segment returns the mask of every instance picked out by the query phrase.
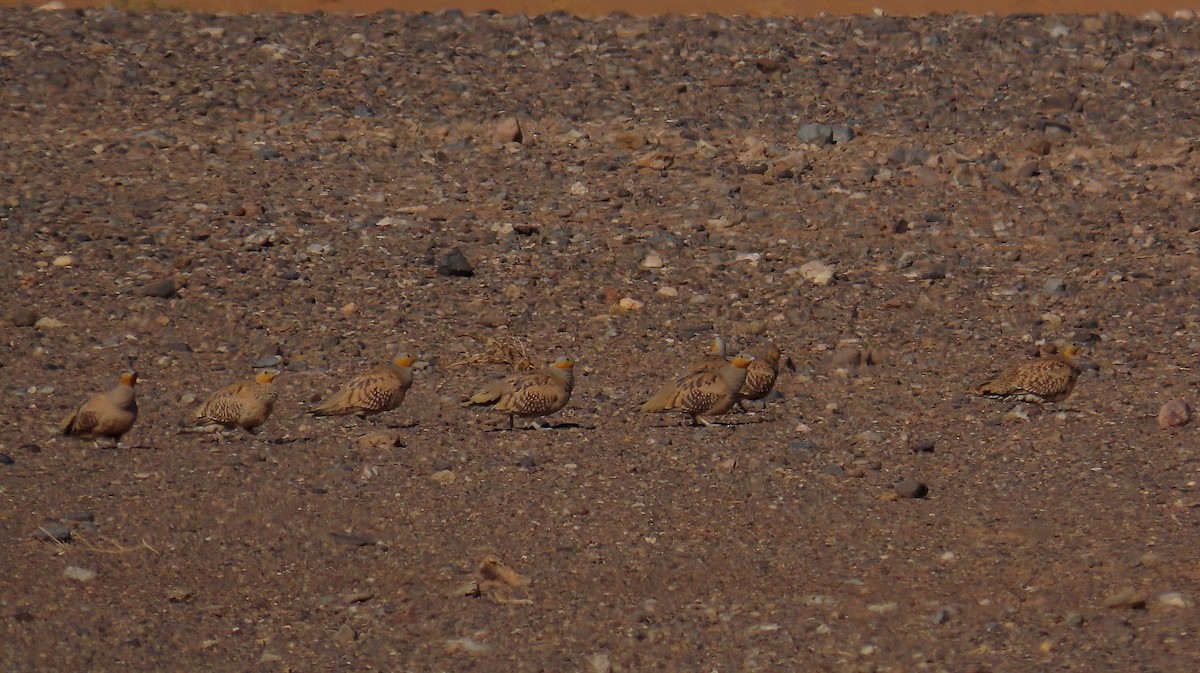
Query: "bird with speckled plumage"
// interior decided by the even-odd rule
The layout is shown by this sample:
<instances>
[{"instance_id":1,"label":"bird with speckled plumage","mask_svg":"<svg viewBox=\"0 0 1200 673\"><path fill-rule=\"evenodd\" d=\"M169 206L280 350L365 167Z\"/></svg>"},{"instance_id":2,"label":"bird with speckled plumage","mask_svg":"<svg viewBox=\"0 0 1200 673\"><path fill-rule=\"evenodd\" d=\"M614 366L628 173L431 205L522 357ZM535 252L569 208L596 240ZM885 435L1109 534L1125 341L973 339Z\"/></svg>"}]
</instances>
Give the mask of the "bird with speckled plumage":
<instances>
[{"instance_id":1,"label":"bird with speckled plumage","mask_svg":"<svg viewBox=\"0 0 1200 673\"><path fill-rule=\"evenodd\" d=\"M349 381L340 389L307 413L316 416L356 415L366 417L393 410L401 405L413 381L412 366L416 359L402 353L389 362L360 374Z\"/></svg>"},{"instance_id":2,"label":"bird with speckled plumage","mask_svg":"<svg viewBox=\"0 0 1200 673\"><path fill-rule=\"evenodd\" d=\"M277 398L277 394L272 384L279 372L265 371L257 374L254 379L233 383L218 391L196 409L187 420L189 424L196 427L211 428L240 428L252 433L267 420L272 411Z\"/></svg>"},{"instance_id":3,"label":"bird with speckled plumage","mask_svg":"<svg viewBox=\"0 0 1200 673\"><path fill-rule=\"evenodd\" d=\"M509 430L515 427L515 417L538 418L558 412L568 404L574 386L573 359L561 357L544 370L514 374L490 383L479 390L468 399L466 406L492 405L492 411L507 413L509 418Z\"/></svg>"},{"instance_id":4,"label":"bird with speckled plumage","mask_svg":"<svg viewBox=\"0 0 1200 673\"><path fill-rule=\"evenodd\" d=\"M1071 344L1063 348L1061 352L1046 355L1036 360L1014 366L994 378L975 387L972 392L980 396L1008 401L1019 401L1038 404L1059 402L1066 399L1072 393L1081 370L1074 359L1079 350L1077 345Z\"/></svg>"},{"instance_id":5,"label":"bird with speckled plumage","mask_svg":"<svg viewBox=\"0 0 1200 673\"><path fill-rule=\"evenodd\" d=\"M118 444L122 436L132 428L138 416L138 410L134 388L137 381L137 374L133 370L121 373L118 385L109 391L95 395L82 404L78 409L63 419L59 427L61 434L89 439L113 438Z\"/></svg>"},{"instance_id":6,"label":"bird with speckled plumage","mask_svg":"<svg viewBox=\"0 0 1200 673\"><path fill-rule=\"evenodd\" d=\"M739 391L739 398L746 400L763 400L773 391L778 375L779 364L783 353L774 345L770 344L760 350L752 353L756 359L747 367L746 377Z\"/></svg>"},{"instance_id":7,"label":"bird with speckled plumage","mask_svg":"<svg viewBox=\"0 0 1200 673\"><path fill-rule=\"evenodd\" d=\"M680 410L690 415L694 425L713 425L706 417L724 414L734 407L739 398L738 393L746 378L747 368L755 359L744 353L730 359L720 370L703 370L689 373L676 379L665 386L639 408L644 412L659 413L674 410Z\"/></svg>"}]
</instances>

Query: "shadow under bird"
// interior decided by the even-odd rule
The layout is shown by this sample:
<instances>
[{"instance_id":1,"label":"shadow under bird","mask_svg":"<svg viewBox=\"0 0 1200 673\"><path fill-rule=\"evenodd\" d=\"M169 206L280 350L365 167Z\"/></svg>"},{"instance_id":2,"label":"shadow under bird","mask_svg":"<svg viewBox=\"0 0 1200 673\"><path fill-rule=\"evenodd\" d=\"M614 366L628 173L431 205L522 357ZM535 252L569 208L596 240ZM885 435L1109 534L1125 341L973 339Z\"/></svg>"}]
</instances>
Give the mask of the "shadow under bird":
<instances>
[{"instance_id":1,"label":"shadow under bird","mask_svg":"<svg viewBox=\"0 0 1200 673\"><path fill-rule=\"evenodd\" d=\"M980 396L1009 401L1019 401L1038 404L1060 402L1071 395L1081 370L1074 359L1080 349L1077 345L1071 344L1064 347L1059 353L1047 355L1035 360L1014 366L992 379L976 386L971 392Z\"/></svg>"},{"instance_id":2,"label":"shadow under bird","mask_svg":"<svg viewBox=\"0 0 1200 673\"><path fill-rule=\"evenodd\" d=\"M279 372L265 371L257 374L254 379L233 383L218 391L191 413L187 421L189 425L203 429L232 428L237 427L252 433L267 420L272 411L277 398L277 394L272 384Z\"/></svg>"},{"instance_id":3,"label":"shadow under bird","mask_svg":"<svg viewBox=\"0 0 1200 673\"><path fill-rule=\"evenodd\" d=\"M492 382L477 391L464 406L492 405L491 410L509 414L509 430L515 427L515 417L538 418L553 414L566 406L573 390L574 380L573 369L575 362L568 357L561 357L544 370L515 374Z\"/></svg>"},{"instance_id":4,"label":"shadow under bird","mask_svg":"<svg viewBox=\"0 0 1200 673\"><path fill-rule=\"evenodd\" d=\"M362 373L350 380L340 389L323 402L306 413L315 416L355 415L365 417L393 410L400 406L413 382L412 365L416 359L402 352L389 362Z\"/></svg>"},{"instance_id":5,"label":"shadow under bird","mask_svg":"<svg viewBox=\"0 0 1200 673\"><path fill-rule=\"evenodd\" d=\"M109 391L95 395L82 404L77 410L66 417L60 424L60 430L64 435L81 437L87 439L112 438L118 443L123 435L131 429L137 419L138 411L134 388L137 381L137 373L131 370L122 373L117 386Z\"/></svg>"},{"instance_id":6,"label":"shadow under bird","mask_svg":"<svg viewBox=\"0 0 1200 673\"><path fill-rule=\"evenodd\" d=\"M747 375L747 368L755 359L747 354L739 354L728 361L720 369L694 371L676 379L665 386L639 408L643 412L659 413L674 410L680 410L690 415L693 425L713 425L706 417L724 414L731 410L739 399L738 392L744 383Z\"/></svg>"}]
</instances>

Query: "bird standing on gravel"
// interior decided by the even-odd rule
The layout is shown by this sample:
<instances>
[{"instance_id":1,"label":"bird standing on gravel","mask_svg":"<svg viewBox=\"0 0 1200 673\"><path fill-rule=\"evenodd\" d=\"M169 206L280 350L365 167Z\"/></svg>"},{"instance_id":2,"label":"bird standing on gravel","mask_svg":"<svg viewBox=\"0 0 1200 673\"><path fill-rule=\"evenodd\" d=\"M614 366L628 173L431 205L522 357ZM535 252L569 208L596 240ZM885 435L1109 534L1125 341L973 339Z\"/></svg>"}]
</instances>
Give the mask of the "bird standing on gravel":
<instances>
[{"instance_id":1,"label":"bird standing on gravel","mask_svg":"<svg viewBox=\"0 0 1200 673\"><path fill-rule=\"evenodd\" d=\"M263 424L271 414L278 395L271 384L279 372L265 371L257 374L253 380L236 382L216 392L193 412L188 420L190 425L206 428L224 427L228 428L239 427L254 434L257 427Z\"/></svg>"},{"instance_id":2,"label":"bird standing on gravel","mask_svg":"<svg viewBox=\"0 0 1200 673\"><path fill-rule=\"evenodd\" d=\"M729 411L739 399L738 392L747 378L747 368L755 359L744 353L730 359L720 370L703 370L688 373L666 385L639 408L644 412L664 412L677 409L689 414L694 425L713 425L704 417L720 415Z\"/></svg>"},{"instance_id":3,"label":"bird standing on gravel","mask_svg":"<svg viewBox=\"0 0 1200 673\"><path fill-rule=\"evenodd\" d=\"M133 370L121 373L118 385L110 391L93 396L60 423L60 430L64 435L81 437L87 439L112 438L118 444L122 436L130 430L137 419L138 411L134 388L138 376Z\"/></svg>"},{"instance_id":4,"label":"bird standing on gravel","mask_svg":"<svg viewBox=\"0 0 1200 673\"><path fill-rule=\"evenodd\" d=\"M973 393L980 396L1009 401L1019 401L1038 404L1058 402L1066 399L1073 391L1080 369L1074 359L1079 350L1078 346L1072 344L1063 348L1061 352L1047 355L1036 360L1014 366L998 376L975 387Z\"/></svg>"},{"instance_id":5,"label":"bird standing on gravel","mask_svg":"<svg viewBox=\"0 0 1200 673\"><path fill-rule=\"evenodd\" d=\"M564 408L570 399L574 383L573 367L574 361L566 357L560 357L543 371L515 374L488 384L472 395L465 406L492 405L492 411L507 413L509 417L509 429L513 429L516 415L525 418L538 418L552 414Z\"/></svg>"},{"instance_id":6,"label":"bird standing on gravel","mask_svg":"<svg viewBox=\"0 0 1200 673\"><path fill-rule=\"evenodd\" d=\"M396 409L402 404L413 380L411 367L416 359L402 352L389 362L365 372L352 379L330 397L306 413L316 416L335 416L352 414L365 417Z\"/></svg>"},{"instance_id":7,"label":"bird standing on gravel","mask_svg":"<svg viewBox=\"0 0 1200 673\"><path fill-rule=\"evenodd\" d=\"M764 348L754 353L755 359L747 368L745 379L739 391L739 400L738 405L742 407L742 400L758 401L765 398L773 391L778 375L778 369L782 353L775 345L769 344Z\"/></svg>"}]
</instances>

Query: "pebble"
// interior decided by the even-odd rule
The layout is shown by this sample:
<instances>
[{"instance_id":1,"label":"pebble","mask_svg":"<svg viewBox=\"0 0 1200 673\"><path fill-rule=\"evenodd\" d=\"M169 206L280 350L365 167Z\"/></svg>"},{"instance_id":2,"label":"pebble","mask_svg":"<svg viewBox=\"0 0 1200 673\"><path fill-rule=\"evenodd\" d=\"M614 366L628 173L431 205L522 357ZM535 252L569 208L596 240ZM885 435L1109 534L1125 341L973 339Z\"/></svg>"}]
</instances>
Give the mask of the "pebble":
<instances>
[{"instance_id":1,"label":"pebble","mask_svg":"<svg viewBox=\"0 0 1200 673\"><path fill-rule=\"evenodd\" d=\"M1158 413L1157 420L1159 425L1162 429L1181 427L1188 424L1191 419L1191 409L1187 402L1176 399L1169 401L1162 405Z\"/></svg>"},{"instance_id":2,"label":"pebble","mask_svg":"<svg viewBox=\"0 0 1200 673\"><path fill-rule=\"evenodd\" d=\"M73 538L70 528L60 522L52 521L44 521L34 533L34 537L40 541L66 543L71 542Z\"/></svg>"},{"instance_id":3,"label":"pebble","mask_svg":"<svg viewBox=\"0 0 1200 673\"><path fill-rule=\"evenodd\" d=\"M927 497L929 490L928 486L915 479L908 478L899 482L895 487L895 493L899 496L905 498L921 499Z\"/></svg>"},{"instance_id":4,"label":"pebble","mask_svg":"<svg viewBox=\"0 0 1200 673\"><path fill-rule=\"evenodd\" d=\"M270 146L261 145L254 148L253 153L256 158L262 160L271 160L280 158L283 156L281 152Z\"/></svg>"},{"instance_id":5,"label":"pebble","mask_svg":"<svg viewBox=\"0 0 1200 673\"><path fill-rule=\"evenodd\" d=\"M66 323L57 319L49 317L41 317L35 322L35 327L52 329L65 327Z\"/></svg>"},{"instance_id":6,"label":"pebble","mask_svg":"<svg viewBox=\"0 0 1200 673\"><path fill-rule=\"evenodd\" d=\"M15 463L15 460L9 455L5 453L0 453L0 465L11 465Z\"/></svg>"},{"instance_id":7,"label":"pebble","mask_svg":"<svg viewBox=\"0 0 1200 673\"><path fill-rule=\"evenodd\" d=\"M97 574L94 570L73 566L67 566L64 570L64 576L80 582L87 582L96 578Z\"/></svg>"},{"instance_id":8,"label":"pebble","mask_svg":"<svg viewBox=\"0 0 1200 673\"><path fill-rule=\"evenodd\" d=\"M169 277L151 283L143 288L144 295L153 297L167 299L177 296L178 285L174 277Z\"/></svg>"},{"instance_id":9,"label":"pebble","mask_svg":"<svg viewBox=\"0 0 1200 673\"><path fill-rule=\"evenodd\" d=\"M280 355L275 354L260 358L252 363L252 367L257 368L269 368L278 366L283 361Z\"/></svg>"},{"instance_id":10,"label":"pebble","mask_svg":"<svg viewBox=\"0 0 1200 673\"><path fill-rule=\"evenodd\" d=\"M515 461L516 466L527 469L533 469L536 465L536 461L531 455L523 455Z\"/></svg>"},{"instance_id":11,"label":"pebble","mask_svg":"<svg viewBox=\"0 0 1200 673\"><path fill-rule=\"evenodd\" d=\"M1120 608L1143 609L1146 607L1146 599L1145 595L1131 587L1126 587L1108 595L1103 602L1104 607L1109 608Z\"/></svg>"},{"instance_id":12,"label":"pebble","mask_svg":"<svg viewBox=\"0 0 1200 673\"><path fill-rule=\"evenodd\" d=\"M934 453L935 443L933 440L924 440L913 443L910 447L910 451L914 453Z\"/></svg>"},{"instance_id":13,"label":"pebble","mask_svg":"<svg viewBox=\"0 0 1200 673\"><path fill-rule=\"evenodd\" d=\"M457 477L456 473L448 469L442 469L430 475L431 480L441 485L447 485L453 483Z\"/></svg>"},{"instance_id":14,"label":"pebble","mask_svg":"<svg viewBox=\"0 0 1200 673\"><path fill-rule=\"evenodd\" d=\"M644 257L641 263L641 268L652 269L658 269L664 267L664 261L662 257L656 253L651 252Z\"/></svg>"},{"instance_id":15,"label":"pebble","mask_svg":"<svg viewBox=\"0 0 1200 673\"><path fill-rule=\"evenodd\" d=\"M341 533L335 533L331 535L331 539L336 543L344 545L357 547L360 546L368 546L376 544L376 540L369 537L357 535Z\"/></svg>"},{"instance_id":16,"label":"pebble","mask_svg":"<svg viewBox=\"0 0 1200 673\"><path fill-rule=\"evenodd\" d=\"M524 134L518 119L515 117L506 117L497 123L495 129L495 138L500 144L517 143L522 143L524 139Z\"/></svg>"},{"instance_id":17,"label":"pebble","mask_svg":"<svg viewBox=\"0 0 1200 673\"><path fill-rule=\"evenodd\" d=\"M812 283L819 286L826 286L831 283L834 277L834 269L830 266L818 260L813 260L802 265L799 269L801 276Z\"/></svg>"},{"instance_id":18,"label":"pebble","mask_svg":"<svg viewBox=\"0 0 1200 673\"><path fill-rule=\"evenodd\" d=\"M32 327L38 322L38 316L36 312L27 308L18 308L11 315L11 320L14 326L19 327Z\"/></svg>"},{"instance_id":19,"label":"pebble","mask_svg":"<svg viewBox=\"0 0 1200 673\"><path fill-rule=\"evenodd\" d=\"M1065 281L1059 278L1051 278L1044 282L1043 290L1049 293L1058 296L1064 296L1066 293L1066 285Z\"/></svg>"},{"instance_id":20,"label":"pebble","mask_svg":"<svg viewBox=\"0 0 1200 673\"><path fill-rule=\"evenodd\" d=\"M1181 592L1175 591L1161 593L1156 596L1155 600L1157 604L1167 607L1178 608L1190 608L1195 607L1196 603L1193 598Z\"/></svg>"},{"instance_id":21,"label":"pebble","mask_svg":"<svg viewBox=\"0 0 1200 673\"><path fill-rule=\"evenodd\" d=\"M931 620L934 624L943 625L949 622L951 617L950 613L946 608L941 608L934 612L935 613L931 616Z\"/></svg>"},{"instance_id":22,"label":"pebble","mask_svg":"<svg viewBox=\"0 0 1200 673\"><path fill-rule=\"evenodd\" d=\"M851 127L844 125L834 125L815 123L808 123L802 125L797 132L797 136L801 142L822 145L844 143L853 139L856 135Z\"/></svg>"},{"instance_id":23,"label":"pebble","mask_svg":"<svg viewBox=\"0 0 1200 673\"><path fill-rule=\"evenodd\" d=\"M59 268L73 266L76 262L75 258L69 255L61 255L52 260L52 265Z\"/></svg>"},{"instance_id":24,"label":"pebble","mask_svg":"<svg viewBox=\"0 0 1200 673\"><path fill-rule=\"evenodd\" d=\"M463 253L459 250L455 249L445 255L437 266L437 273L442 276L453 277L471 277L475 275L473 268Z\"/></svg>"}]
</instances>

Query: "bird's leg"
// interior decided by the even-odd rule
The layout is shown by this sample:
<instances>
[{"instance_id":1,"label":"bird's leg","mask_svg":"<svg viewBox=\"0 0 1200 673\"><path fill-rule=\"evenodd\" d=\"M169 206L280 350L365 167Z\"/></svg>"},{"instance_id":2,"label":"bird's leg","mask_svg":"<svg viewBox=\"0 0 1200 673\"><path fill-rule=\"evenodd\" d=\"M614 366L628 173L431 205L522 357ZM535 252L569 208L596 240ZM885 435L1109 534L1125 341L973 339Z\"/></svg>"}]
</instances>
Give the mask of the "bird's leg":
<instances>
[{"instance_id":1,"label":"bird's leg","mask_svg":"<svg viewBox=\"0 0 1200 673\"><path fill-rule=\"evenodd\" d=\"M701 416L694 416L694 425L697 425L705 427L713 427L713 423L709 421Z\"/></svg>"},{"instance_id":2,"label":"bird's leg","mask_svg":"<svg viewBox=\"0 0 1200 673\"><path fill-rule=\"evenodd\" d=\"M509 414L509 430L514 430L515 428L515 418L514 414Z\"/></svg>"}]
</instances>

